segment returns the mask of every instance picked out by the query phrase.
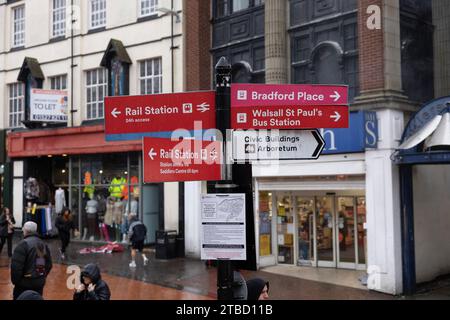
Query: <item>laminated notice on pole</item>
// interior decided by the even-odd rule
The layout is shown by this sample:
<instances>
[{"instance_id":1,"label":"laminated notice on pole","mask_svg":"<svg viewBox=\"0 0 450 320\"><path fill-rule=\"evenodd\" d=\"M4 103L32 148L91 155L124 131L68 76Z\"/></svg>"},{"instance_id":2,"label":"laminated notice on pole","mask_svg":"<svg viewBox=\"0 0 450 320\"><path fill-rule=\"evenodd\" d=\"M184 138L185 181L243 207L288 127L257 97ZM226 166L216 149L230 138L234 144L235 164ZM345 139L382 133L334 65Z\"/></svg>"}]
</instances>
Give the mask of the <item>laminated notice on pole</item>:
<instances>
[{"instance_id":1,"label":"laminated notice on pole","mask_svg":"<svg viewBox=\"0 0 450 320\"><path fill-rule=\"evenodd\" d=\"M245 194L203 194L201 201L201 260L215 260L219 259L236 260L246 260L246 237L245 214Z\"/></svg>"}]
</instances>

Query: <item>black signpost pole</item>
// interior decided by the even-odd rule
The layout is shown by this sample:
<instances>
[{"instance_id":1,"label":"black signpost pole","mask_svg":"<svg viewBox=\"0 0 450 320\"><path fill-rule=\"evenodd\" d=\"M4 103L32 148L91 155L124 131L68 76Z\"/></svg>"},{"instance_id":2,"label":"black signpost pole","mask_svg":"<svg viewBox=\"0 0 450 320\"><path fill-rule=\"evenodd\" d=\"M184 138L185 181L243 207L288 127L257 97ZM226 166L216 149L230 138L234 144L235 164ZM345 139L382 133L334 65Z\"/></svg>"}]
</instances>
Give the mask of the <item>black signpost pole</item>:
<instances>
[{"instance_id":1,"label":"black signpost pole","mask_svg":"<svg viewBox=\"0 0 450 320\"><path fill-rule=\"evenodd\" d=\"M214 190L215 193L236 193L237 185L233 184L232 171L232 164L227 164L226 141L227 129L230 129L230 104L231 66L228 62L225 57L222 56L215 67L216 75L216 128L221 133L223 141L223 151L222 180L215 183ZM217 275L217 296L218 300L233 300L233 266L231 260L218 260Z\"/></svg>"}]
</instances>

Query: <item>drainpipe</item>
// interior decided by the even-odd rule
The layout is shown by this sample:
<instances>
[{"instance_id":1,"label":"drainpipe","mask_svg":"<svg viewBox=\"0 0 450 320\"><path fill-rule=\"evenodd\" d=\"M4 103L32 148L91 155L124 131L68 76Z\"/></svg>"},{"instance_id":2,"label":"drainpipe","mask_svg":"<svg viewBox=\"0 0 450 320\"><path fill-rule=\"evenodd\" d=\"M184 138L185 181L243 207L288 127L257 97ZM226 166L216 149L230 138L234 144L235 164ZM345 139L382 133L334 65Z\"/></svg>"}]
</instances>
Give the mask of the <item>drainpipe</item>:
<instances>
[{"instance_id":1,"label":"drainpipe","mask_svg":"<svg viewBox=\"0 0 450 320\"><path fill-rule=\"evenodd\" d=\"M75 111L74 110L73 105L74 97L73 99L74 93L74 64L74 31L73 33L74 27L74 20L73 13L74 15L73 4L73 0L71 0L71 16L70 14L71 20L71 99L71 108L70 112L71 116L71 127L75 126L74 125L74 117L73 115Z\"/></svg>"},{"instance_id":2,"label":"drainpipe","mask_svg":"<svg viewBox=\"0 0 450 320\"><path fill-rule=\"evenodd\" d=\"M172 10L171 19L171 87L171 92L174 93L174 24L173 16L174 17L173 13L174 11L174 2L175 1L171 0L171 12Z\"/></svg>"}]
</instances>

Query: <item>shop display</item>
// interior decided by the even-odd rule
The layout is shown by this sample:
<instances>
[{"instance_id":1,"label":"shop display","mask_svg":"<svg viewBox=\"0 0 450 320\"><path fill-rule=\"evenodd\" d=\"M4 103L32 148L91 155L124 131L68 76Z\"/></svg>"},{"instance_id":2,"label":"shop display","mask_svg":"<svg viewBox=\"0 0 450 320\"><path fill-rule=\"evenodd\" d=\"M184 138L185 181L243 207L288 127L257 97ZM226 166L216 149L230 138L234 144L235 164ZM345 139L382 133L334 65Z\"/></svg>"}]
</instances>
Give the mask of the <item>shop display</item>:
<instances>
[{"instance_id":1,"label":"shop display","mask_svg":"<svg viewBox=\"0 0 450 320\"><path fill-rule=\"evenodd\" d=\"M61 213L64 207L66 207L65 191L60 187L55 191L55 211L57 214Z\"/></svg>"},{"instance_id":2,"label":"shop display","mask_svg":"<svg viewBox=\"0 0 450 320\"><path fill-rule=\"evenodd\" d=\"M278 214L277 220L278 246L278 262L280 263L293 264L293 241L294 223L293 214L290 195L284 197L278 198L277 212Z\"/></svg>"}]
</instances>

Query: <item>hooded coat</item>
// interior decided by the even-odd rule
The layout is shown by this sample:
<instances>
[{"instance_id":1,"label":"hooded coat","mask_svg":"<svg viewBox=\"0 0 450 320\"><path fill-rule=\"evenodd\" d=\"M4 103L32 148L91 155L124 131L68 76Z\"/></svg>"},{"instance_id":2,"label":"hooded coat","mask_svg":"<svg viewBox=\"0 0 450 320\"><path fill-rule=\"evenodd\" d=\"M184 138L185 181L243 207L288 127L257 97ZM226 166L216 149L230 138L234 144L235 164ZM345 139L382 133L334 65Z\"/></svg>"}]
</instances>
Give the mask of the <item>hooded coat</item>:
<instances>
[{"instance_id":1,"label":"hooded coat","mask_svg":"<svg viewBox=\"0 0 450 320\"><path fill-rule=\"evenodd\" d=\"M21 293L17 299L18 300L44 300L42 296L37 292L32 290L27 290L22 293L22 295Z\"/></svg>"},{"instance_id":2,"label":"hooded coat","mask_svg":"<svg viewBox=\"0 0 450 320\"><path fill-rule=\"evenodd\" d=\"M255 278L248 281L247 282L248 300L258 300L265 286L267 285L267 289L269 289L269 283L259 278Z\"/></svg>"},{"instance_id":3,"label":"hooded coat","mask_svg":"<svg viewBox=\"0 0 450 320\"><path fill-rule=\"evenodd\" d=\"M86 265L80 277L81 283L85 284L85 289L79 293L75 291L73 299L76 300L110 300L110 290L106 282L101 279L101 275L100 270L96 264L90 264ZM92 281L95 286L94 290L90 292L88 290L88 286L83 281L83 276L89 277Z\"/></svg>"}]
</instances>

